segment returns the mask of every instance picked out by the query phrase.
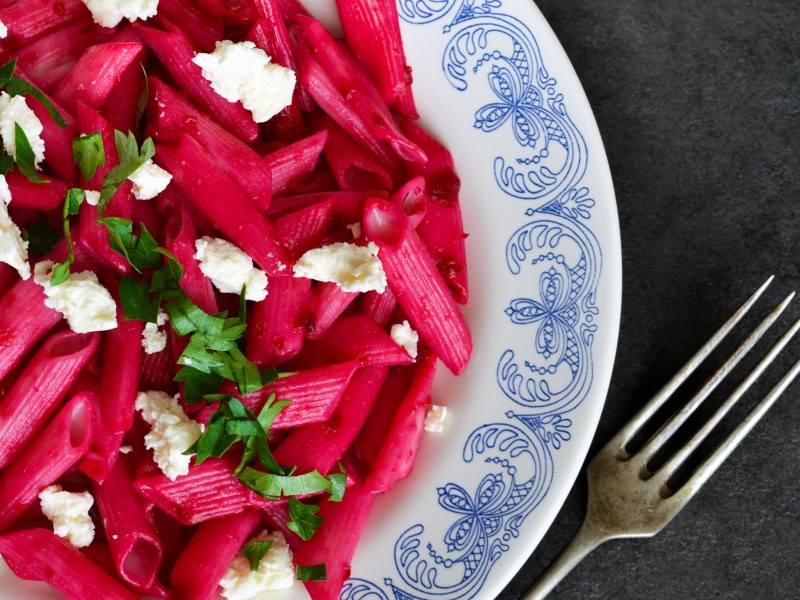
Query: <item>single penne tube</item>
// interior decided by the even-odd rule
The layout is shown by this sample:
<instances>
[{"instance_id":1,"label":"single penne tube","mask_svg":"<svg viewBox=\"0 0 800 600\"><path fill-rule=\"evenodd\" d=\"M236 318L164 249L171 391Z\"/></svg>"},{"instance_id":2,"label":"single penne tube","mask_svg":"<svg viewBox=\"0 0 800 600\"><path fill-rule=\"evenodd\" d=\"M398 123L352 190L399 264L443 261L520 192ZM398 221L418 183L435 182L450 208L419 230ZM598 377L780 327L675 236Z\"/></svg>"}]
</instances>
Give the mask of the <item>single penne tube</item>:
<instances>
[{"instance_id":1,"label":"single penne tube","mask_svg":"<svg viewBox=\"0 0 800 600\"><path fill-rule=\"evenodd\" d=\"M329 199L333 200L335 216L347 223L360 222L363 212L363 206L368 198L375 197L386 199L389 195L384 191L377 190L357 191L346 191L336 190L304 194L298 194L274 198L270 206L269 215L272 219L277 219L286 215Z\"/></svg>"},{"instance_id":2,"label":"single penne tube","mask_svg":"<svg viewBox=\"0 0 800 600\"><path fill-rule=\"evenodd\" d=\"M215 224L228 239L251 257L270 275L286 274L291 262L285 250L274 238L269 222L250 201L246 194L232 178L228 176L193 138L183 134L177 146L158 146L154 160L173 175L173 181L199 212Z\"/></svg>"},{"instance_id":3,"label":"single penne tube","mask_svg":"<svg viewBox=\"0 0 800 600\"><path fill-rule=\"evenodd\" d=\"M436 369L437 357L431 353L414 366L414 376L409 388L398 405L394 415L386 430L380 449L375 457L369 474L364 485L370 492L379 493L389 491L397 481L408 476L413 466L422 438L427 408L430 404L430 393Z\"/></svg>"},{"instance_id":4,"label":"single penne tube","mask_svg":"<svg viewBox=\"0 0 800 600\"><path fill-rule=\"evenodd\" d=\"M171 573L170 581L174 600L210 600L216 596L220 581L236 555L247 540L260 524L260 516L254 512L244 512L206 522L197 529L183 552L178 559Z\"/></svg>"},{"instance_id":5,"label":"single penne tube","mask_svg":"<svg viewBox=\"0 0 800 600\"><path fill-rule=\"evenodd\" d=\"M7 529L25 510L38 500L38 495L42 489L53 483L80 459L89 448L93 435L93 400L90 394L80 393L70 400L58 413L47 427L36 437L27 451L19 456L5 471L0 478L0 531Z\"/></svg>"},{"instance_id":6,"label":"single penne tube","mask_svg":"<svg viewBox=\"0 0 800 600\"><path fill-rule=\"evenodd\" d=\"M49 183L44 185L31 182L27 177L17 170L11 170L5 175L11 194L14 208L22 207L42 211L47 211L62 207L67 193L68 187L64 182L49 176Z\"/></svg>"},{"instance_id":7,"label":"single penne tube","mask_svg":"<svg viewBox=\"0 0 800 600\"><path fill-rule=\"evenodd\" d=\"M328 197L321 202L298 210L273 221L273 228L276 238L292 255L295 260L307 251L321 246L325 240L331 237L330 229L337 221L335 213L335 199Z\"/></svg>"},{"instance_id":8,"label":"single penne tube","mask_svg":"<svg viewBox=\"0 0 800 600\"><path fill-rule=\"evenodd\" d=\"M127 461L120 457L115 463L102 484L95 483L93 487L94 495L116 570L123 581L140 591L147 591L153 584L163 560L163 548L157 533L146 519L142 499L133 488L132 478L128 470Z\"/></svg>"},{"instance_id":9,"label":"single penne tube","mask_svg":"<svg viewBox=\"0 0 800 600\"><path fill-rule=\"evenodd\" d=\"M157 19L162 26L168 31L173 31L178 28L187 34L197 46L205 52L214 51L215 43L223 38L224 26L222 20L209 18L196 8L195 4L189 0L159 0Z\"/></svg>"},{"instance_id":10,"label":"single penne tube","mask_svg":"<svg viewBox=\"0 0 800 600\"><path fill-rule=\"evenodd\" d=\"M310 174L316 167L323 150L328 136L327 132L323 130L287 145L264 156L263 160L271 172L272 178L273 193L277 195L286 192L290 187L292 183Z\"/></svg>"},{"instance_id":11,"label":"single penne tube","mask_svg":"<svg viewBox=\"0 0 800 600\"><path fill-rule=\"evenodd\" d=\"M149 47L154 51L168 71L182 89L186 91L192 101L202 108L226 129L246 142L251 142L258 136L258 127L251 115L240 103L231 103L218 94L203 76L201 67L192 62L196 52L189 38L182 32L167 33L148 27L137 25L134 27Z\"/></svg>"},{"instance_id":12,"label":"single penne tube","mask_svg":"<svg viewBox=\"0 0 800 600\"><path fill-rule=\"evenodd\" d=\"M96 109L101 108L121 77L131 65L137 65L142 62L145 48L141 43L132 42L130 43L112 43L100 44L88 47L55 91L55 97L63 105L74 112L77 99Z\"/></svg>"},{"instance_id":13,"label":"single penne tube","mask_svg":"<svg viewBox=\"0 0 800 600\"><path fill-rule=\"evenodd\" d=\"M310 472L315 469L323 474L328 474L342 457L363 425L380 392L382 386L388 374L388 367L365 367L355 373L330 418L324 422L294 428L274 451L274 456L279 464L291 464L300 473Z\"/></svg>"},{"instance_id":14,"label":"single penne tube","mask_svg":"<svg viewBox=\"0 0 800 600\"><path fill-rule=\"evenodd\" d=\"M36 435L42 431L53 414L58 410L63 399L83 368L96 351L101 336L97 333L79 334L66 330L49 337L28 363L0 402L0 469L5 468L22 453Z\"/></svg>"},{"instance_id":15,"label":"single penne tube","mask_svg":"<svg viewBox=\"0 0 800 600\"><path fill-rule=\"evenodd\" d=\"M407 217L400 206L383 200L371 199L366 202L363 224L367 238L377 244L380 249L379 257L386 273L388 283L413 326L454 374L460 374L465 369L472 350L472 343L469 330L433 260L410 224Z\"/></svg>"},{"instance_id":16,"label":"single penne tube","mask_svg":"<svg viewBox=\"0 0 800 600\"><path fill-rule=\"evenodd\" d=\"M72 22L89 16L88 10L81 0L63 0L59 2L57 11L51 3L43 2L22 2L6 3L0 10L0 20L8 29L9 41L13 41L15 46L24 46Z\"/></svg>"},{"instance_id":17,"label":"single penne tube","mask_svg":"<svg viewBox=\"0 0 800 600\"><path fill-rule=\"evenodd\" d=\"M363 314L339 317L321 338L314 340L307 340L301 353L285 366L290 369L300 369L353 360L358 360L363 366L394 366L414 363L412 357L371 319Z\"/></svg>"},{"instance_id":18,"label":"single penne tube","mask_svg":"<svg viewBox=\"0 0 800 600\"><path fill-rule=\"evenodd\" d=\"M304 323L306 327L306 336L310 339L319 339L325 335L333 324L355 300L358 296L359 292L350 292L342 290L338 284L333 282L318 282L312 290L312 294L306 307Z\"/></svg>"},{"instance_id":19,"label":"single penne tube","mask_svg":"<svg viewBox=\"0 0 800 600\"><path fill-rule=\"evenodd\" d=\"M70 600L85 600L89 598L101 598L105 600L137 600L139 596L128 590L115 578L90 559L50 531L43 529L30 529L10 533L0 536L0 554L14 573L21 579L46 582Z\"/></svg>"},{"instance_id":20,"label":"single penne tube","mask_svg":"<svg viewBox=\"0 0 800 600\"><path fill-rule=\"evenodd\" d=\"M62 314L44 305L46 297L41 286L35 283L32 277L26 280L20 280L0 298L0 337L3 341L0 356L0 381L18 364L21 358L51 329L62 320Z\"/></svg>"},{"instance_id":21,"label":"single penne tube","mask_svg":"<svg viewBox=\"0 0 800 600\"><path fill-rule=\"evenodd\" d=\"M171 480L157 468L147 473L141 473L134 479L134 487L140 495L179 522L186 525L195 525L209 520L237 514L247 509L258 509L270 501L262 498L245 486L236 478L231 476L238 463L238 457L226 455L223 459L209 458L199 465L191 465L189 473Z\"/></svg>"},{"instance_id":22,"label":"single penne tube","mask_svg":"<svg viewBox=\"0 0 800 600\"><path fill-rule=\"evenodd\" d=\"M88 16L66 26L59 28L16 52L17 66L24 71L39 88L45 91L51 91L61 82L84 51L89 46L106 42L114 30L96 27Z\"/></svg>"},{"instance_id":23,"label":"single penne tube","mask_svg":"<svg viewBox=\"0 0 800 600\"><path fill-rule=\"evenodd\" d=\"M382 294L375 291L366 292L359 300L359 312L369 317L382 329L386 329L391 322L391 318L398 304L396 298L391 290L387 288Z\"/></svg>"},{"instance_id":24,"label":"single penne tube","mask_svg":"<svg viewBox=\"0 0 800 600\"><path fill-rule=\"evenodd\" d=\"M367 491L361 483L356 482L348 486L341 502L332 502L327 499L321 501L318 516L323 519L322 524L311 539L301 544L294 556L295 564L303 566L326 564L326 577L324 581L306 582L306 588L312 600L334 600L338 598L343 584L350 574L350 564L368 516L378 496Z\"/></svg>"}]
</instances>

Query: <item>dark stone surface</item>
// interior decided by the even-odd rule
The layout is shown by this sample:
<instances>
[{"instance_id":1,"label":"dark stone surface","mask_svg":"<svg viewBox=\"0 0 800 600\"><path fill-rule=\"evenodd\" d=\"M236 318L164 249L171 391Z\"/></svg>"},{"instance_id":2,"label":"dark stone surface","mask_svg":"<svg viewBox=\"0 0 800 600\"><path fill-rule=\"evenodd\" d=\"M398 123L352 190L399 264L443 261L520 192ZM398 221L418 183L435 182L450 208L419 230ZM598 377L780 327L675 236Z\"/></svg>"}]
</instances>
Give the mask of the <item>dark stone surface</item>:
<instances>
[{"instance_id":1,"label":"dark stone surface","mask_svg":"<svg viewBox=\"0 0 800 600\"><path fill-rule=\"evenodd\" d=\"M617 361L606 406L590 456L659 388L769 273L778 276L760 307L762 313L791 289L800 289L800 3L796 0L690 0L671 2L644 0L536 0L572 61L593 107L605 143L615 183L622 232L624 267L623 311ZM653 539L611 541L588 556L549 597L556 599L697 599L714 598L769 599L800 598L800 382L794 385L672 524ZM499 598L516 600L576 532L584 515L586 488L582 475L547 535L524 568ZM800 352L799 339L782 362L769 370L735 415L740 418ZM800 315L800 301L779 321L782 328ZM737 420L725 421L728 430Z\"/></svg>"}]
</instances>

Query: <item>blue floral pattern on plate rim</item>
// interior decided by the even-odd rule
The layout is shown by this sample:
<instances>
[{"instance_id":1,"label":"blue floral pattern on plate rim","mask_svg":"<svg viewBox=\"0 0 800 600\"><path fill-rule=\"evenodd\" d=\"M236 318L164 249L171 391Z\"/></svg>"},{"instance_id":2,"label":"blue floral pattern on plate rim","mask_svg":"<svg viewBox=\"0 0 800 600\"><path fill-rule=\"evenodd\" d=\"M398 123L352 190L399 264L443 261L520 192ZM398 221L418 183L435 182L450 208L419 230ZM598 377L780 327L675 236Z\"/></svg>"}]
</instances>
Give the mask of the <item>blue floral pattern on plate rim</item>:
<instances>
[{"instance_id":1,"label":"blue floral pattern on plate rim","mask_svg":"<svg viewBox=\"0 0 800 600\"><path fill-rule=\"evenodd\" d=\"M551 511L546 529L573 481L576 468L556 495L550 492L558 469L557 452L572 442L575 419L594 419L588 426L591 438L610 376L610 358L597 359L593 343L599 334L617 340L619 288L606 299L598 291L603 277L619 278L619 247L613 189L603 189L599 200L586 182L590 151L603 153L596 131L591 145L566 108L576 99L566 97L557 78L550 73L529 19L518 16L533 8L505 0L397 0L403 28L432 27L444 40L440 75L452 89L481 98L472 115L471 127L489 137L503 131L510 141L488 166L503 200L520 206L520 223L505 243L505 266L508 275L526 282L527 292L510 298L501 309L509 327L524 328L526 344L508 347L496 359L496 385L505 400L494 421L473 429L462 443L453 445L465 465L479 466L480 476L467 484L446 475L433 493L439 511L434 518L448 524L440 536L409 515L410 524L394 541L392 572L363 574L357 569L341 591L341 600L469 599L489 590L484 586L499 562L520 546L521 529L547 498ZM612 214L614 232L600 245L593 213L600 209ZM591 414L582 414L581 407L589 395L594 406ZM603 378L594 377L596 368L602 361ZM606 268L603 249L614 257ZM533 546L516 560L519 566ZM603 156L599 169L609 170ZM601 310L613 313L600 320ZM600 322L610 331L599 332ZM589 440L583 440L583 456Z\"/></svg>"}]
</instances>

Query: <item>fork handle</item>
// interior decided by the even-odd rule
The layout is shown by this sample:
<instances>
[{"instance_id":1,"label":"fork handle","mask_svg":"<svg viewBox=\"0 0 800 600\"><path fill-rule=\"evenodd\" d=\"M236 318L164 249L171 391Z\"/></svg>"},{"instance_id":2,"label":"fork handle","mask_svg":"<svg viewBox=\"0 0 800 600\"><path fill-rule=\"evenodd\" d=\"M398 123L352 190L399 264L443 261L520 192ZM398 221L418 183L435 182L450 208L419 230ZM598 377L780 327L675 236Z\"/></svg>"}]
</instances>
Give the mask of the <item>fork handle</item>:
<instances>
[{"instance_id":1,"label":"fork handle","mask_svg":"<svg viewBox=\"0 0 800 600\"><path fill-rule=\"evenodd\" d=\"M536 582L521 596L519 600L543 600L558 584L583 558L600 545L612 537L605 535L592 525L587 517L577 533L554 561L549 566Z\"/></svg>"}]
</instances>

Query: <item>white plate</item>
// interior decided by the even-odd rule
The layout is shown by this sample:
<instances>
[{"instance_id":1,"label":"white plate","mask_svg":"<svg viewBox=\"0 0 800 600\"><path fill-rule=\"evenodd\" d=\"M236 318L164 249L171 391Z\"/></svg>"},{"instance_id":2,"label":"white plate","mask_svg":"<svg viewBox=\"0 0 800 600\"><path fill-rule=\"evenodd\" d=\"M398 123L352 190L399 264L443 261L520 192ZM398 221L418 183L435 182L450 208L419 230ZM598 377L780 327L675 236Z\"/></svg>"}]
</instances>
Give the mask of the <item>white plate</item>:
<instances>
[{"instance_id":1,"label":"white plate","mask_svg":"<svg viewBox=\"0 0 800 600\"><path fill-rule=\"evenodd\" d=\"M610 378L618 333L621 295L621 250L613 187L600 136L582 88L560 44L533 3L525 0L399 0L403 33L415 83L415 95L424 126L452 149L461 180L472 298L465 311L476 347L466 374L455 379L440 369L433 401L449 407L445 434L426 434L413 474L377 502L354 560L351 580L344 587L342 600L494 598L521 567L553 521L577 475L598 422ZM45 585L16 581L4 566L0 578L0 599L57 598ZM291 592L270 595L274 600L307 597L299 583Z\"/></svg>"}]
</instances>

